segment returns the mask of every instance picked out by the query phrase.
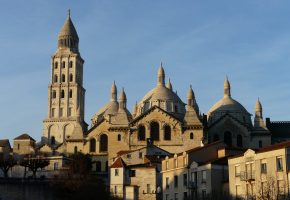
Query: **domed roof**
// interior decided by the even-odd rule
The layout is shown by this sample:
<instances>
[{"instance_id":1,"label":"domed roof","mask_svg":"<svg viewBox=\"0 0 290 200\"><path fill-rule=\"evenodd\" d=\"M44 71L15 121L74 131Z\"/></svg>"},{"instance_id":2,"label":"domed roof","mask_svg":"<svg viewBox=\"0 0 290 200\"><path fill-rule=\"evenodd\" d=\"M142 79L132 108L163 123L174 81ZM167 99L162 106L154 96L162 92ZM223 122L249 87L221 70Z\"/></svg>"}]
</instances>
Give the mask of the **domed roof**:
<instances>
[{"instance_id":1,"label":"domed roof","mask_svg":"<svg viewBox=\"0 0 290 200\"><path fill-rule=\"evenodd\" d=\"M178 95L168 88L163 86L158 86L154 88L145 95L141 101L141 102L152 101L158 101L156 100L166 101L170 100L176 102L182 102Z\"/></svg>"},{"instance_id":2,"label":"domed roof","mask_svg":"<svg viewBox=\"0 0 290 200\"><path fill-rule=\"evenodd\" d=\"M251 119L250 118L251 114L237 101L235 100L231 97L230 84L227 78L226 79L224 82L224 94L223 98L216 103L211 108L208 112L208 118L214 118L214 120L215 120L222 116L222 114L226 113L230 113L238 119L242 121L247 121L245 122L250 123ZM240 119L244 119L245 116L248 119L242 120Z\"/></svg>"}]
</instances>

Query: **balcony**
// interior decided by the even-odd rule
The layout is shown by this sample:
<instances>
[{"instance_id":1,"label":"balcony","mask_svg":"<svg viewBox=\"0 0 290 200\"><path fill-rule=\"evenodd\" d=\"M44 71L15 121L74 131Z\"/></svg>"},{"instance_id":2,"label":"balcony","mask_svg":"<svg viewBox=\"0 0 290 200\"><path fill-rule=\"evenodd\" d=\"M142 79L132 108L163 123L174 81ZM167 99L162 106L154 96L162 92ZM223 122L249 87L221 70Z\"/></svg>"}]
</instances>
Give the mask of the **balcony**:
<instances>
[{"instance_id":1,"label":"balcony","mask_svg":"<svg viewBox=\"0 0 290 200\"><path fill-rule=\"evenodd\" d=\"M245 172L241 172L240 175L240 180L243 181L251 181L255 180L255 171L243 171Z\"/></svg>"}]
</instances>

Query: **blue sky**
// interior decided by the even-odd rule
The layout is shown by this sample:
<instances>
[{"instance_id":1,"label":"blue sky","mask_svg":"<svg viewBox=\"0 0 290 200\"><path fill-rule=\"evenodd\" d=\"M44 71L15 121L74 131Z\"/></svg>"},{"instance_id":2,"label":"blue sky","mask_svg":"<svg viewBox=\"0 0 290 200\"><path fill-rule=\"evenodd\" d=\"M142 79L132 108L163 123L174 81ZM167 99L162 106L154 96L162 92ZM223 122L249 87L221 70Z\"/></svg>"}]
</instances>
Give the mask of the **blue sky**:
<instances>
[{"instance_id":1,"label":"blue sky","mask_svg":"<svg viewBox=\"0 0 290 200\"><path fill-rule=\"evenodd\" d=\"M184 102L189 85L192 84L200 109L203 113L207 113L211 106L222 97L224 77L228 75L232 88L232 96L241 103L252 114L256 100L259 96L264 110L264 117L269 117L273 120L290 120L290 1L251 0L235 1L212 1L202 0L198 1L154 0L149 1L119 0L100 0L70 1L54 0L4 1L0 0L0 56L1 60L0 69L0 138L12 139L25 132L39 141L42 133L42 121L47 115L47 87L49 83L50 59L56 49L58 33L65 20L68 8L71 8L71 16L80 38L80 52L85 61L84 86L86 90L86 120L89 124L91 117L108 101L111 84L115 79L119 90L125 86L130 111L135 102L140 100L156 83L157 68L162 60L167 78L170 77L174 88Z\"/></svg>"}]
</instances>

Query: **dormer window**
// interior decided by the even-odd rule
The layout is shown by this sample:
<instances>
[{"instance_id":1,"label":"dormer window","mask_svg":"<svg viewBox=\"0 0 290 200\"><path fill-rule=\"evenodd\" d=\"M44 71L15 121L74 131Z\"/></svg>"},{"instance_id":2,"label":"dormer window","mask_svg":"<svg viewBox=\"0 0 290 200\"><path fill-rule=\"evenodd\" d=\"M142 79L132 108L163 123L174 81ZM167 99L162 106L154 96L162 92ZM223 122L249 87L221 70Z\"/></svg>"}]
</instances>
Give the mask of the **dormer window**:
<instances>
[{"instance_id":1,"label":"dormer window","mask_svg":"<svg viewBox=\"0 0 290 200\"><path fill-rule=\"evenodd\" d=\"M54 64L54 68L57 69L58 67L58 62L55 62Z\"/></svg>"},{"instance_id":2,"label":"dormer window","mask_svg":"<svg viewBox=\"0 0 290 200\"><path fill-rule=\"evenodd\" d=\"M62 64L62 68L65 68L65 61L63 61Z\"/></svg>"}]
</instances>

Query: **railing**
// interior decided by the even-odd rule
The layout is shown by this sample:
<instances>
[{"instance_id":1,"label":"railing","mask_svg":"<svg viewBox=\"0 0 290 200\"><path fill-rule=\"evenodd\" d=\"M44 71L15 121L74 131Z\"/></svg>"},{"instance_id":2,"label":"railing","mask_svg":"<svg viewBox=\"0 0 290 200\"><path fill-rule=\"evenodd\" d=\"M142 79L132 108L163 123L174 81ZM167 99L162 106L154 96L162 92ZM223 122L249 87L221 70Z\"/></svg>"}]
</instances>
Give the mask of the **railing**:
<instances>
[{"instance_id":1,"label":"railing","mask_svg":"<svg viewBox=\"0 0 290 200\"><path fill-rule=\"evenodd\" d=\"M255 171L243 171L245 172L241 172L240 175L240 180L244 181L248 181L255 180Z\"/></svg>"},{"instance_id":2,"label":"railing","mask_svg":"<svg viewBox=\"0 0 290 200\"><path fill-rule=\"evenodd\" d=\"M196 189L197 187L197 183L192 181L190 181L188 185L188 188L192 189Z\"/></svg>"}]
</instances>

